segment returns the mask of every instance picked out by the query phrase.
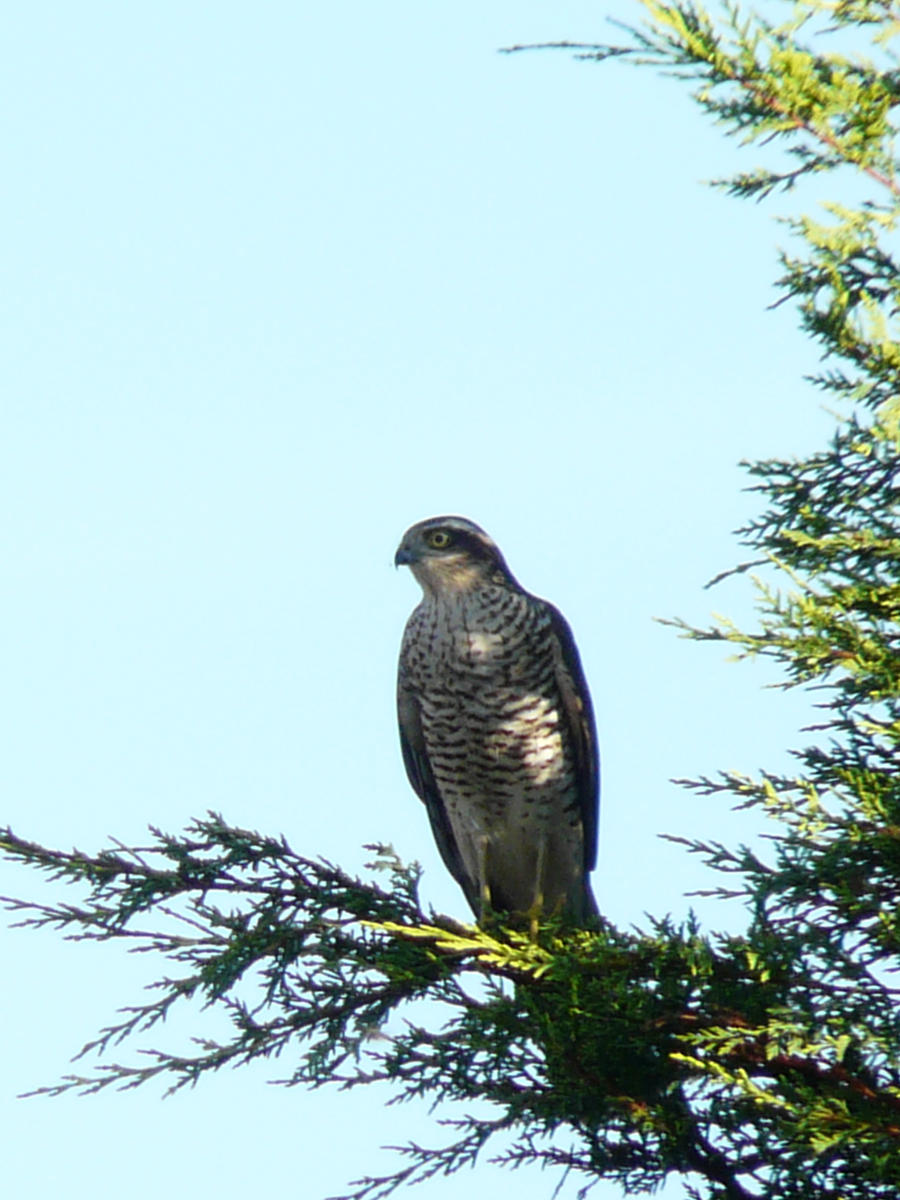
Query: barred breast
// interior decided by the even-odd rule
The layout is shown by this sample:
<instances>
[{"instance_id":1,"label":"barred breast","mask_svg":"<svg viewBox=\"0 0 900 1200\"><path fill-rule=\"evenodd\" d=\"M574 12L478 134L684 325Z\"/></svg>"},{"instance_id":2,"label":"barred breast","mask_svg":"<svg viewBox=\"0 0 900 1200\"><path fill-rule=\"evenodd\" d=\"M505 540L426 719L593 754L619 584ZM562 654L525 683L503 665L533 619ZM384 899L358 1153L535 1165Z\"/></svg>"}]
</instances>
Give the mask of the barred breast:
<instances>
[{"instance_id":1,"label":"barred breast","mask_svg":"<svg viewBox=\"0 0 900 1200\"><path fill-rule=\"evenodd\" d=\"M500 585L443 597L426 596L408 621L401 653L405 683L417 696L429 762L466 869L493 908L521 912L581 904L583 847L573 747L557 684L559 650L546 606L535 598Z\"/></svg>"}]
</instances>

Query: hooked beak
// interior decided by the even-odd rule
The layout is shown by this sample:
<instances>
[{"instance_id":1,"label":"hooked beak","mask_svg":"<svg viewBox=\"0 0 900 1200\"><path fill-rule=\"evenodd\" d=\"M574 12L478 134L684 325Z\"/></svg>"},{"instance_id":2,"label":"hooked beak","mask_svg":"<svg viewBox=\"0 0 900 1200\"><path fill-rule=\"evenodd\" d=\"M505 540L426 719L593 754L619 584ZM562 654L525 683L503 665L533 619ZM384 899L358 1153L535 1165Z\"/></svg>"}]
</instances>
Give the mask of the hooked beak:
<instances>
[{"instance_id":1,"label":"hooked beak","mask_svg":"<svg viewBox=\"0 0 900 1200\"><path fill-rule=\"evenodd\" d=\"M396 553L394 559L395 568L404 565L410 565L417 561L415 554L404 545L401 544Z\"/></svg>"}]
</instances>

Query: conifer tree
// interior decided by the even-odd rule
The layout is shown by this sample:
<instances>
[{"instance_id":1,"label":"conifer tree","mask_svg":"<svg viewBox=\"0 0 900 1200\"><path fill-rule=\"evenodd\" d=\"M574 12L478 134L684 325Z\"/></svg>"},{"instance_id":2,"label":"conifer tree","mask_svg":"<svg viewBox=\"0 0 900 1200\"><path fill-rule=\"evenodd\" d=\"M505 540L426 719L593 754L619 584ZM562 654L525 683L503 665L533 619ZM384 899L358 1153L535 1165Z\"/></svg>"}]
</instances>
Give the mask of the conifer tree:
<instances>
[{"instance_id":1,"label":"conifer tree","mask_svg":"<svg viewBox=\"0 0 900 1200\"><path fill-rule=\"evenodd\" d=\"M386 1080L400 1099L489 1102L489 1116L464 1116L436 1133L434 1147L401 1146L396 1172L350 1185L353 1200L387 1197L399 1184L458 1169L483 1153L509 1165L550 1164L577 1173L583 1194L601 1177L638 1192L682 1175L692 1195L727 1200L887 1200L900 1194L900 664L900 278L892 251L900 205L893 123L900 78L891 49L900 14L888 0L800 1L779 22L728 8L714 17L696 5L644 2L645 21L616 46L560 46L600 63L614 57L665 70L691 85L698 104L766 161L720 184L737 198L800 197L806 177L834 173L836 195L845 176L865 185L861 201L827 204L823 215L791 215L778 286L823 357L812 382L838 412L831 443L802 461L769 460L748 465L761 514L739 533L749 558L736 568L756 591L759 622L747 631L727 622L680 632L776 660L786 685L813 687L820 717L794 754L796 773L717 774L686 785L756 811L768 831L767 852L691 840L686 848L710 866L710 892L745 898L748 924L740 935L701 931L693 917L652 921L644 932L622 932L604 921L585 931L547 922L536 937L501 927L480 930L421 910L415 869L400 864L389 847L372 847L374 874L358 880L332 864L298 854L282 839L231 827L212 813L178 836L154 830L147 846L67 853L36 845L7 829L0 840L4 853L77 886L81 900L8 901L21 922L90 939L118 938L158 956L161 980L154 993L84 1048L96 1064L43 1091L95 1091L159 1081L174 1090L221 1067L279 1055L284 1081L356 1087ZM231 1021L228 1040L202 1038L189 1058L160 1048L129 1061L107 1061L112 1046L154 1036L169 1009L192 999L223 1008Z\"/></svg>"}]
</instances>

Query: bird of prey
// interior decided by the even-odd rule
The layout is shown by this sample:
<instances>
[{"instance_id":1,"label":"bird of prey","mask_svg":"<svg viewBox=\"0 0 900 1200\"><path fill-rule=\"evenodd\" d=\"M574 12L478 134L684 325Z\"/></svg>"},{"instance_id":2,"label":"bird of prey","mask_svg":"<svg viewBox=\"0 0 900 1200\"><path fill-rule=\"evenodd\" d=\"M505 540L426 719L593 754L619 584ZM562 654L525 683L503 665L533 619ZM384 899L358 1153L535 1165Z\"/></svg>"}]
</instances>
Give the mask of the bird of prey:
<instances>
[{"instance_id":1,"label":"bird of prey","mask_svg":"<svg viewBox=\"0 0 900 1200\"><path fill-rule=\"evenodd\" d=\"M533 928L540 916L560 913L581 924L597 912L588 877L595 864L599 786L597 743L592 704L571 630L558 609L519 586L494 541L474 522L458 516L440 516L417 523L404 533L394 564L408 566L425 593L407 622L401 648L398 676L398 714L403 758L411 785L425 804L440 854L479 921L494 912L528 917Z\"/></svg>"}]
</instances>

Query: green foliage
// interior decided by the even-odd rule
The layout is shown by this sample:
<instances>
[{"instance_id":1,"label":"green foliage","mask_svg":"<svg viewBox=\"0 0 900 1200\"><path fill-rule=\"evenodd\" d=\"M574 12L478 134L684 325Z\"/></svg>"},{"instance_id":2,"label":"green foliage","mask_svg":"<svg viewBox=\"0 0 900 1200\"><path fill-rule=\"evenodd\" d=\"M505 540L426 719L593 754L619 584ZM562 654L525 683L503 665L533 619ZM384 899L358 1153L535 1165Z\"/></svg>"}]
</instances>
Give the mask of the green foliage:
<instances>
[{"instance_id":1,"label":"green foliage","mask_svg":"<svg viewBox=\"0 0 900 1200\"><path fill-rule=\"evenodd\" d=\"M131 947L163 956L175 969L158 980L154 999L131 1008L81 1051L97 1055L156 1026L175 1005L194 1001L226 1012L232 1034L226 1039L198 1038L192 1055L153 1049L137 1065L102 1061L87 1074L73 1074L39 1093L131 1088L161 1076L173 1091L221 1067L277 1056L290 1061L283 1083L358 1085L387 1082L399 1100L491 1103L492 1114L454 1119L452 1139L441 1148L401 1147L408 1163L387 1177L363 1180L351 1194L359 1199L386 1196L399 1183L470 1164L488 1140L505 1132L498 1162L541 1161L644 1190L675 1169L721 1181L722 1194L743 1195L729 1181L732 1172L757 1170L765 1161L741 1124L732 1129L716 1115L718 1091L751 1088L758 1104L764 1077L777 1086L811 1071L818 1103L844 1103L845 1082L834 1046L801 1044L784 1018L775 1044L769 1014L788 1012L795 989L806 987L787 943L702 936L692 920L679 929L663 921L644 934L623 934L604 923L591 931L545 926L537 942L514 930L487 931L423 913L416 902L417 871L400 865L388 847L376 847L376 867L389 874L389 889L296 854L285 841L230 827L213 814L177 838L157 831L150 846L90 854L49 851L4 833L4 852L90 889L87 903L52 905L7 901L32 926L52 925L79 939L125 938ZM553 1135L567 1125L572 1144L562 1151ZM859 1119L867 1119L876 1106L870 1098Z\"/></svg>"},{"instance_id":2,"label":"green foliage","mask_svg":"<svg viewBox=\"0 0 900 1200\"><path fill-rule=\"evenodd\" d=\"M298 855L284 841L233 828L214 815L175 837L156 832L150 846L88 854L54 852L5 833L0 846L8 854L88 891L81 905L8 901L28 925L56 927L77 938L123 940L166 961L152 1000L132 1008L82 1051L94 1055L154 1028L175 1004L196 1001L228 1014L230 1038L200 1038L190 1056L154 1049L136 1065L105 1062L42 1091L133 1087L159 1076L175 1089L227 1064L281 1055L287 1084L390 1085L397 1100L424 1099L450 1107L442 1146L403 1146L397 1172L355 1184L354 1200L377 1200L398 1186L471 1163L490 1141L497 1162L551 1164L578 1174L585 1192L601 1177L638 1192L681 1174L696 1196L734 1200L887 1200L900 1194L900 853L900 345L897 338L900 282L892 251L900 201L893 137L900 82L890 47L900 25L894 6L872 0L786 5L781 24L729 8L716 18L694 5L645 2L646 23L622 45L568 47L589 60L623 59L660 68L690 83L702 110L771 160L720 184L736 197L795 196L802 181L836 171L835 190L864 184L865 198L786 218L790 247L781 255L780 299L796 302L802 327L824 357L813 384L840 407L831 444L803 461L771 460L748 465L763 511L739 534L752 556L733 572L756 571L759 627L745 631L724 620L705 630L677 623L685 635L776 659L786 686L813 687L821 717L795 755L796 773L722 774L685 784L760 813L768 828L767 852L689 840L685 846L711 867L711 894L744 897L750 918L741 937L703 933L692 918L626 934L603 922L587 931L544 925L535 939L504 928L476 929L420 910L416 874L384 847L374 847L383 884Z\"/></svg>"}]
</instances>

